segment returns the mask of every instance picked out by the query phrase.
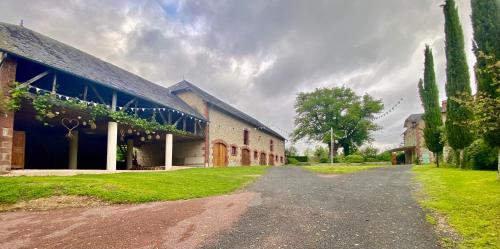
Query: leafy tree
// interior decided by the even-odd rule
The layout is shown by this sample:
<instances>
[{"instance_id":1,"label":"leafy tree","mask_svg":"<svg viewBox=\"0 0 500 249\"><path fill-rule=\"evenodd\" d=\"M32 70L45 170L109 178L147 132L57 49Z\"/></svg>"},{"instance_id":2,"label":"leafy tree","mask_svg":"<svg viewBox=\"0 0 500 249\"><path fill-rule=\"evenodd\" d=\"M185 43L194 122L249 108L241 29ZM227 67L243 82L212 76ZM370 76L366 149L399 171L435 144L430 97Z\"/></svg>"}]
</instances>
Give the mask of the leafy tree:
<instances>
[{"instance_id":1,"label":"leafy tree","mask_svg":"<svg viewBox=\"0 0 500 249\"><path fill-rule=\"evenodd\" d=\"M326 143L335 153L338 147L343 147L344 154L347 155L365 142L371 140L371 132L379 128L372 120L375 114L380 113L383 108L383 104L381 100L377 100L367 94L360 96L356 95L352 90L346 87L336 87L332 88L321 88L311 92L303 92L298 94L295 105L296 114L295 121L295 129L292 135L294 141L304 138ZM332 149L330 146L330 128L333 128L335 142Z\"/></svg>"},{"instance_id":2,"label":"leafy tree","mask_svg":"<svg viewBox=\"0 0 500 249\"><path fill-rule=\"evenodd\" d=\"M287 157L296 156L298 155L298 151L295 146L292 145L288 147L285 150L285 154Z\"/></svg>"},{"instance_id":3,"label":"leafy tree","mask_svg":"<svg viewBox=\"0 0 500 249\"><path fill-rule=\"evenodd\" d=\"M361 149L358 153L363 157L365 161L376 161L377 159L377 155L379 151L378 149L370 145L370 146L365 147Z\"/></svg>"},{"instance_id":4,"label":"leafy tree","mask_svg":"<svg viewBox=\"0 0 500 249\"><path fill-rule=\"evenodd\" d=\"M474 126L484 138L487 143L498 148L498 168L500 180L500 120L499 116L500 110L500 60L500 21L500 3L496 0L471 0L472 14L471 18L474 34L474 50L477 60L475 67L475 71L478 89L478 93L474 102L469 105L472 109L475 115Z\"/></svg>"},{"instance_id":5,"label":"leafy tree","mask_svg":"<svg viewBox=\"0 0 500 249\"><path fill-rule=\"evenodd\" d=\"M418 86L420 96L424 110L423 120L425 121L424 136L426 147L435 154L437 168L439 166L439 153L442 152L444 146L442 141L441 132L442 128L441 109L439 102L439 94L435 75L432 51L428 45L426 45L425 52L424 75L424 80L420 79Z\"/></svg>"},{"instance_id":6,"label":"leafy tree","mask_svg":"<svg viewBox=\"0 0 500 249\"><path fill-rule=\"evenodd\" d=\"M463 167L463 149L472 143L473 137L469 127L463 124L472 118L471 112L456 99L465 99L471 95L470 80L464 47L464 38L462 28L459 19L458 11L454 0L447 0L443 8L445 20L445 30L446 44L445 49L447 62L446 75L447 111L447 117L445 126L447 142L452 148L460 151L460 166Z\"/></svg>"},{"instance_id":7,"label":"leafy tree","mask_svg":"<svg viewBox=\"0 0 500 249\"><path fill-rule=\"evenodd\" d=\"M319 162L322 160L320 159L328 158L328 151L325 147L321 146L316 146L314 152L314 157L315 161Z\"/></svg>"}]
</instances>

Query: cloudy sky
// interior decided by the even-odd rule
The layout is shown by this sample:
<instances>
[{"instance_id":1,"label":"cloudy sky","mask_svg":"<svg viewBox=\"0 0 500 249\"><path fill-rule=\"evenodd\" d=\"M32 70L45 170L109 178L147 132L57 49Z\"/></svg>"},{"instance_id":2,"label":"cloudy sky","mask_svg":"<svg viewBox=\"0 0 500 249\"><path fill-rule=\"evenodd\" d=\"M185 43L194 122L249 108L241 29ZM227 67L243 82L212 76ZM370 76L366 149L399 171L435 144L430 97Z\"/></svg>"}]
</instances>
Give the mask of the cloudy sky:
<instances>
[{"instance_id":1,"label":"cloudy sky","mask_svg":"<svg viewBox=\"0 0 500 249\"><path fill-rule=\"evenodd\" d=\"M403 97L404 101L393 113L377 122L384 128L374 134L374 145L380 148L396 147L402 140L403 121L409 114L422 112L417 92L417 80L422 77L424 43L430 44L434 50L437 76L443 100L445 76L443 17L441 6L444 0L317 0L313 1L293 0L259 0L141 1L119 1L87 0L55 1L1 0L0 5L0 21L17 24L23 19L25 26L94 55L159 84L168 86L184 78L282 132L293 130L294 111L293 106L297 92L313 90L318 87L350 86L359 94L368 93L382 100L388 108ZM471 51L470 4L468 0L457 0L465 35L469 65L473 65L474 59ZM304 148L303 142L298 147Z\"/></svg>"}]
</instances>

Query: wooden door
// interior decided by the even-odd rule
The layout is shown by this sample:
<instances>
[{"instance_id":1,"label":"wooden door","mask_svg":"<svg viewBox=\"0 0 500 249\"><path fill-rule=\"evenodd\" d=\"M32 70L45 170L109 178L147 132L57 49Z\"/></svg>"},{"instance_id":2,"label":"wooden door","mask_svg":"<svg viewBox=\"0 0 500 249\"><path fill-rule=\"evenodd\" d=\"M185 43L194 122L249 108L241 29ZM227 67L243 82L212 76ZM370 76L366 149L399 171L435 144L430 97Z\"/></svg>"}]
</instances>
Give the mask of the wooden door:
<instances>
[{"instance_id":1,"label":"wooden door","mask_svg":"<svg viewBox=\"0 0 500 249\"><path fill-rule=\"evenodd\" d=\"M227 166L227 148L224 144L220 143L215 143L213 149L213 155L214 167L223 167Z\"/></svg>"},{"instance_id":2,"label":"wooden door","mask_svg":"<svg viewBox=\"0 0 500 249\"><path fill-rule=\"evenodd\" d=\"M14 169L24 169L25 163L25 132L23 131L14 131L13 135L12 154L12 159L11 168Z\"/></svg>"},{"instance_id":3,"label":"wooden door","mask_svg":"<svg viewBox=\"0 0 500 249\"><path fill-rule=\"evenodd\" d=\"M274 156L275 155L271 154L269 156L269 165L273 166L274 164Z\"/></svg>"},{"instance_id":4,"label":"wooden door","mask_svg":"<svg viewBox=\"0 0 500 249\"><path fill-rule=\"evenodd\" d=\"M265 153L261 153L260 156L259 164L262 165L266 165L266 155Z\"/></svg>"},{"instance_id":5,"label":"wooden door","mask_svg":"<svg viewBox=\"0 0 500 249\"><path fill-rule=\"evenodd\" d=\"M242 149L242 153L241 164L245 166L247 166L251 164L250 151L251 150L249 150L245 148L246 149Z\"/></svg>"}]
</instances>

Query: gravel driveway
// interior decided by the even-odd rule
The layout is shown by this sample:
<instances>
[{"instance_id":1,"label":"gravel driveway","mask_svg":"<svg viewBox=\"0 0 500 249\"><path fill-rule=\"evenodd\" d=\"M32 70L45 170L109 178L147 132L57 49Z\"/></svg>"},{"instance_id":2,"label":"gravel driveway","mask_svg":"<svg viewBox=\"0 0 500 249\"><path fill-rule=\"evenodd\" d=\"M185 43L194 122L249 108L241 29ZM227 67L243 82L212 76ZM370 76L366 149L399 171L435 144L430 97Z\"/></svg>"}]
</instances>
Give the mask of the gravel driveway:
<instances>
[{"instance_id":1,"label":"gravel driveway","mask_svg":"<svg viewBox=\"0 0 500 249\"><path fill-rule=\"evenodd\" d=\"M249 191L258 193L252 202L250 207L234 227L218 235L215 241L204 248L427 248L439 248L436 237L430 225L426 222L424 213L411 195L411 177L410 166L399 166L388 168L379 168L352 174L323 177L297 167L272 168L269 173L249 188Z\"/></svg>"}]
</instances>

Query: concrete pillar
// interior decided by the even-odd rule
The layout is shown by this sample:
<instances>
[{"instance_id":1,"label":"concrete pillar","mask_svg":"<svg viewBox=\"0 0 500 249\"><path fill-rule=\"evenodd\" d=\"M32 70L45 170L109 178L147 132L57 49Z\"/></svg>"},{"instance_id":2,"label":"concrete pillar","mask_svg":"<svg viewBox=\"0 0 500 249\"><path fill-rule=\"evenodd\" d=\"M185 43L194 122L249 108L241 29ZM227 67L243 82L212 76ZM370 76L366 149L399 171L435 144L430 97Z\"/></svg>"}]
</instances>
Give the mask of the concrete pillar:
<instances>
[{"instance_id":1,"label":"concrete pillar","mask_svg":"<svg viewBox=\"0 0 500 249\"><path fill-rule=\"evenodd\" d=\"M11 170L12 158L13 129L14 125L14 112L9 112L5 113L6 110L0 110L0 172L6 172ZM17 64L15 60L11 57L3 57L6 55L4 53L0 53L0 88L2 96L0 96L2 98L6 98L10 89L12 89L12 85L15 81Z\"/></svg>"},{"instance_id":2,"label":"concrete pillar","mask_svg":"<svg viewBox=\"0 0 500 249\"><path fill-rule=\"evenodd\" d=\"M69 169L77 169L78 149L78 143L79 135L78 131L72 131L72 136L69 142Z\"/></svg>"},{"instance_id":3,"label":"concrete pillar","mask_svg":"<svg viewBox=\"0 0 500 249\"><path fill-rule=\"evenodd\" d=\"M133 165L133 154L134 140L132 139L128 139L127 142L126 160L126 169L128 170L132 169Z\"/></svg>"},{"instance_id":4,"label":"concrete pillar","mask_svg":"<svg viewBox=\"0 0 500 249\"><path fill-rule=\"evenodd\" d=\"M118 124L115 122L108 122L108 128L107 149L107 164L106 169L110 171L115 171L116 169L116 160L117 148L118 128Z\"/></svg>"},{"instance_id":5,"label":"concrete pillar","mask_svg":"<svg viewBox=\"0 0 500 249\"><path fill-rule=\"evenodd\" d=\"M165 170L169 170L172 168L173 144L173 135L171 134L167 134L166 137L166 145L165 150L166 148L165 157Z\"/></svg>"}]
</instances>

